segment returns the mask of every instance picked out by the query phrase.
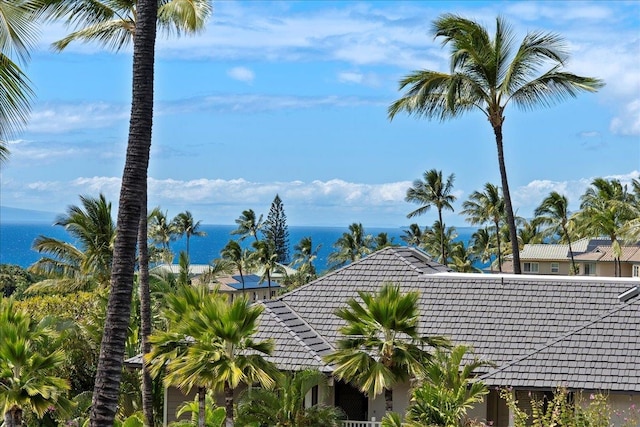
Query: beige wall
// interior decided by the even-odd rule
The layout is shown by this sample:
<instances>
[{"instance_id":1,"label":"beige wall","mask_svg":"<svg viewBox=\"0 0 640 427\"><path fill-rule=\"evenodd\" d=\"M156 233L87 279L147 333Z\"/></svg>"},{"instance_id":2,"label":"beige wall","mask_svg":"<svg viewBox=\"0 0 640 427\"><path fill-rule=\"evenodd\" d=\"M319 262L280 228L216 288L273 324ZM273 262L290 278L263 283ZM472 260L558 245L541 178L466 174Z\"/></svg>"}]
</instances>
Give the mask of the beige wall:
<instances>
[{"instance_id":1,"label":"beige wall","mask_svg":"<svg viewBox=\"0 0 640 427\"><path fill-rule=\"evenodd\" d=\"M401 414L405 413L410 401L410 392L409 383L403 383L394 387L392 397L393 395L393 411ZM380 421L384 416L386 412L385 407L385 399L384 394L379 395L374 398L369 398L369 419L375 417L377 421Z\"/></svg>"}]
</instances>

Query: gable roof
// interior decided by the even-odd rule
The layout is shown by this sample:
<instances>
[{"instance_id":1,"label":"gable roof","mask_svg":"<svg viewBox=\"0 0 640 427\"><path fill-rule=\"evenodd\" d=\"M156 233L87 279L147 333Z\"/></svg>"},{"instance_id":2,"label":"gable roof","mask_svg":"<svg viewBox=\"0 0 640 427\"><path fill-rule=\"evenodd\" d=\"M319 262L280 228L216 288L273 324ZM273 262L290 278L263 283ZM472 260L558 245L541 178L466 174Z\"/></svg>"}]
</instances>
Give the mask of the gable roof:
<instances>
[{"instance_id":1,"label":"gable roof","mask_svg":"<svg viewBox=\"0 0 640 427\"><path fill-rule=\"evenodd\" d=\"M602 245L596 247L591 251L583 254L577 255L573 258L577 261L587 261L610 262L614 262L614 254L613 247L610 245L606 246ZM620 260L624 262L640 262L640 246L620 246L621 253L620 256Z\"/></svg>"},{"instance_id":2,"label":"gable roof","mask_svg":"<svg viewBox=\"0 0 640 427\"><path fill-rule=\"evenodd\" d=\"M316 362L326 372L332 368L323 364L321 356L333 350L340 336L338 330L343 321L334 315L336 309L344 306L349 298L356 298L358 291L377 292L384 282L398 283L404 292L417 290L420 294L419 304L422 315L420 333L429 336L448 336L455 342L473 346L477 356L494 362L499 366L485 376L485 382L490 385L522 385L553 388L563 383L571 388L584 388L640 391L640 296L623 305L616 297L636 283L629 279L511 275L499 274L490 275L453 273L413 248L387 248L267 303L260 328L261 337L276 337L276 350L271 360L288 369L302 368ZM616 370L624 373L625 379L611 373ZM606 349L618 349L623 355ZM590 368L587 382L584 374Z\"/></svg>"}]
</instances>

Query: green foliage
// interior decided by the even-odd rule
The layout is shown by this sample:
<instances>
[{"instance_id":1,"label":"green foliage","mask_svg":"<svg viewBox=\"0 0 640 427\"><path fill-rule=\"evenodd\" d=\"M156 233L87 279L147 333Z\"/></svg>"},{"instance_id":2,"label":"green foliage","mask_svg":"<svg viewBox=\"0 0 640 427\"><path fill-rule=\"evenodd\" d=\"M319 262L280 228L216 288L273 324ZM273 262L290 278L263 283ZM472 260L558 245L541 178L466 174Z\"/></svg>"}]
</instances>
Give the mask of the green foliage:
<instances>
[{"instance_id":1,"label":"green foliage","mask_svg":"<svg viewBox=\"0 0 640 427\"><path fill-rule=\"evenodd\" d=\"M27 288L34 283L41 279L36 277L22 268L16 265L2 264L0 266L0 296L8 297L12 296L16 299L22 299Z\"/></svg>"},{"instance_id":2,"label":"green foliage","mask_svg":"<svg viewBox=\"0 0 640 427\"><path fill-rule=\"evenodd\" d=\"M519 407L512 390L506 389L501 390L500 395L506 402L513 415L514 427L524 427L528 426L539 427L559 426L566 427L610 427L614 414L606 395L599 393L590 395L587 401L582 394L577 394L574 399L570 398L569 392L566 388L558 387L555 392L552 399L536 398L531 398L531 412L527 413ZM640 421L640 414L633 404L624 415L623 427L636 427Z\"/></svg>"},{"instance_id":3,"label":"green foliage","mask_svg":"<svg viewBox=\"0 0 640 427\"><path fill-rule=\"evenodd\" d=\"M274 426L279 427L335 427L341 414L337 408L320 404L309 407L304 406L305 397L312 388L326 383L326 375L314 370L306 370L293 373L287 373L282 376L276 389L272 390L262 389L250 389L244 392L240 399L238 407L238 425Z\"/></svg>"},{"instance_id":4,"label":"green foliage","mask_svg":"<svg viewBox=\"0 0 640 427\"><path fill-rule=\"evenodd\" d=\"M361 223L353 223L348 227L349 231L344 233L333 245L335 251L329 254L328 259L331 269L339 268L349 263L354 262L364 257L372 252L375 244L373 235L365 234L364 228Z\"/></svg>"},{"instance_id":5,"label":"green foliage","mask_svg":"<svg viewBox=\"0 0 640 427\"><path fill-rule=\"evenodd\" d=\"M211 392L207 392L205 399L205 427L223 427L226 416L226 412L224 408L220 407L216 407L214 397ZM183 420L170 423L168 427L194 427L198 425L199 409L199 397L197 394L193 401L185 402L177 408L176 416L180 417L185 414L191 414L191 419L187 421Z\"/></svg>"}]
</instances>

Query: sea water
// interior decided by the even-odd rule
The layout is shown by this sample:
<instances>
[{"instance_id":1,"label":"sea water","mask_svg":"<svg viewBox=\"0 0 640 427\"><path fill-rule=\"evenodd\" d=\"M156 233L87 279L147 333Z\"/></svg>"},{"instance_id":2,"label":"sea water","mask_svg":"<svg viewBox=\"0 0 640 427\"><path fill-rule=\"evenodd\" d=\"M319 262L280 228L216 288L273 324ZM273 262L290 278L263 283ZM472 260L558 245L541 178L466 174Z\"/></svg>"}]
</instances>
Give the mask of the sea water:
<instances>
[{"instance_id":1,"label":"sea water","mask_svg":"<svg viewBox=\"0 0 640 427\"><path fill-rule=\"evenodd\" d=\"M0 223L0 264L14 264L25 268L37 261L42 256L32 249L33 241L40 235L50 237L77 244L63 227L50 225L46 223ZM230 234L236 229L236 225L201 225L200 230L206 233L205 237L192 236L189 241L191 264L207 264L220 257L220 251L229 241L236 239L240 236ZM311 237L314 248L320 246L315 264L317 271L322 272L327 269L327 259L330 253L334 251L333 246L343 233L348 232L348 227L289 226L289 255L293 254L295 245L304 237ZM380 228L364 226L365 234L377 235L383 232L387 233L390 241L395 244L405 244L401 238L404 234L404 228ZM457 236L455 241L463 241L466 245L477 228L470 227L456 227ZM186 237L171 243L171 250L176 254L186 249ZM253 237L247 237L242 246L250 247Z\"/></svg>"}]
</instances>

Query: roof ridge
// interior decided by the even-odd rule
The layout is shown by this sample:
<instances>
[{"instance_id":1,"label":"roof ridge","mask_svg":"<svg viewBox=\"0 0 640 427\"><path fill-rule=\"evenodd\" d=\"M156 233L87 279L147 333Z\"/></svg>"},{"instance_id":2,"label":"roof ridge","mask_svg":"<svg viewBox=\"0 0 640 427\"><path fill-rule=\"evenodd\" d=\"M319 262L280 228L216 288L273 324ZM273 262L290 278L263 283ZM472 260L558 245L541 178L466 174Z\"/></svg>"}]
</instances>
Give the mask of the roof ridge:
<instances>
[{"instance_id":1,"label":"roof ridge","mask_svg":"<svg viewBox=\"0 0 640 427\"><path fill-rule=\"evenodd\" d=\"M330 367L324 361L317 351L313 349L307 344L303 338L299 337L297 333L282 320L267 304L269 301L263 301L263 304L274 320L284 328L294 339L297 342L309 353L310 353L315 360L326 368ZM319 340L330 349L334 349L334 347L303 318L285 302L280 299L272 301L281 303L287 309L288 313L294 316L311 330Z\"/></svg>"},{"instance_id":2,"label":"roof ridge","mask_svg":"<svg viewBox=\"0 0 640 427\"><path fill-rule=\"evenodd\" d=\"M498 367L490 372L479 377L480 380L484 380L485 378L489 378L495 374L501 372L514 365L525 360L558 343L593 325L622 310L632 305L640 302L640 299L636 299L618 306L599 316L574 329L548 341L539 347Z\"/></svg>"}]
</instances>

